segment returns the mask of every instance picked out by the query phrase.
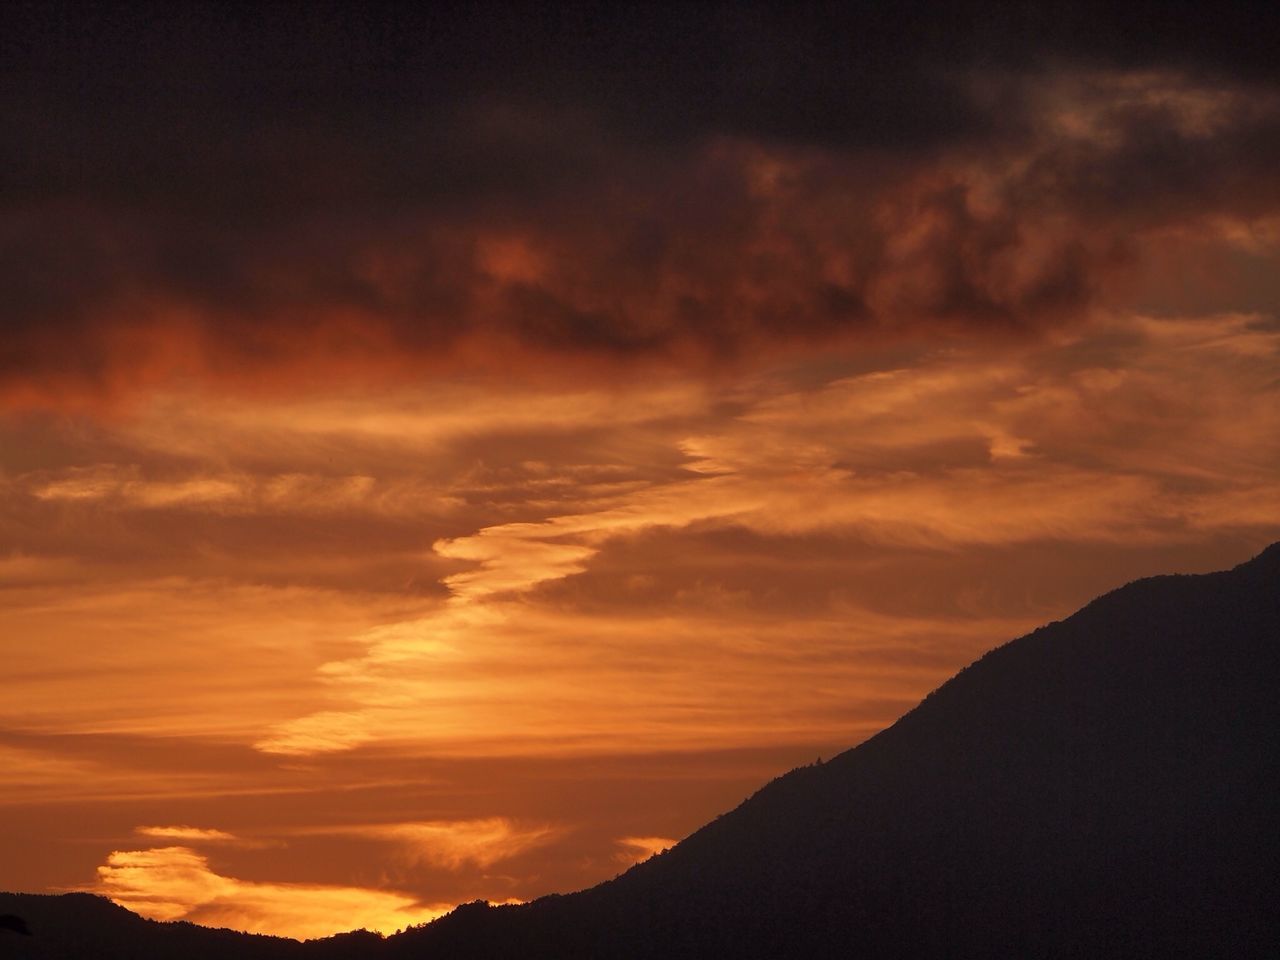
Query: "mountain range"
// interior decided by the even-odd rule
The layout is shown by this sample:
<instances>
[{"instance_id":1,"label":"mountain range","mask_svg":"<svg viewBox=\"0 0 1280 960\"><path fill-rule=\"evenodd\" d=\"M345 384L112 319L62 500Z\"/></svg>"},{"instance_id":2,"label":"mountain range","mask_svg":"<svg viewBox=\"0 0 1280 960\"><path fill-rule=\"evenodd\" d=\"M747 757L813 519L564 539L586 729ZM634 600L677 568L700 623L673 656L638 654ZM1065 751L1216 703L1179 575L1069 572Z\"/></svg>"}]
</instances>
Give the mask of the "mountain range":
<instances>
[{"instance_id":1,"label":"mountain range","mask_svg":"<svg viewBox=\"0 0 1280 960\"><path fill-rule=\"evenodd\" d=\"M21 917L32 933L0 929L0 956L29 960L235 957L250 960L412 960L638 958L1270 957L1279 956L1280 705L1280 543L1229 572L1151 577L1110 592L1067 618L993 650L952 678L889 728L832 760L790 771L671 849L598 886L517 906L464 905L433 923L385 939L360 932L308 943L148 921L88 894L0 894L0 913Z\"/></svg>"}]
</instances>

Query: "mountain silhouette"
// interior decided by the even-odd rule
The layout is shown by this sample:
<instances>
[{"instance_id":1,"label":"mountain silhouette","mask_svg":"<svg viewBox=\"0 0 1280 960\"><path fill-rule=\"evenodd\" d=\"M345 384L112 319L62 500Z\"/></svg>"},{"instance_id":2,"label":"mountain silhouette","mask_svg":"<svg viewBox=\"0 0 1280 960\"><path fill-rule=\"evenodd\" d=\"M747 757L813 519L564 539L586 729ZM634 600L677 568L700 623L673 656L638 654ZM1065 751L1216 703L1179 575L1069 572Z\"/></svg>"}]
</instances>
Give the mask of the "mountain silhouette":
<instances>
[{"instance_id":1,"label":"mountain silhouette","mask_svg":"<svg viewBox=\"0 0 1280 960\"><path fill-rule=\"evenodd\" d=\"M595 888L519 906L464 905L440 920L382 941L358 938L299 944L130 918L136 952L33 953L20 956L279 957L568 960L575 958L1265 957L1276 956L1280 809L1277 692L1280 688L1280 548L1280 543L1230 572L1144 579L1105 595L1070 617L992 651L951 679L890 728L830 761L791 771L672 849ZM0 909L25 915L33 931L22 947L41 941L41 925L81 927L86 938L105 923L77 902L78 920L57 921L63 899L0 895ZM172 929L226 938L193 947L162 939ZM121 931L128 913L102 903Z\"/></svg>"},{"instance_id":2,"label":"mountain silhouette","mask_svg":"<svg viewBox=\"0 0 1280 960\"><path fill-rule=\"evenodd\" d=\"M893 726L830 762L792 771L666 853L597 888L516 908L468 907L389 944L396 957L1071 957L1276 956L1280 812L1277 744L1280 680L1280 547L1279 543L1228 573L1143 579L1098 599L1074 615L992 651L941 687Z\"/></svg>"}]
</instances>

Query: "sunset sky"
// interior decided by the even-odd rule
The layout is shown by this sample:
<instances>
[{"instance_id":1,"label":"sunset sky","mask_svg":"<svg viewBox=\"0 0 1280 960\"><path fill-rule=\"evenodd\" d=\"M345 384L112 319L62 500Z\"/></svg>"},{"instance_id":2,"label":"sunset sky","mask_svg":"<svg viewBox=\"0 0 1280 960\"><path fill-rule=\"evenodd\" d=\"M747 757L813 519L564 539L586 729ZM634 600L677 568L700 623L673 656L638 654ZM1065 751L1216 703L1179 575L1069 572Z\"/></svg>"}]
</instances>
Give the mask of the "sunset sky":
<instances>
[{"instance_id":1,"label":"sunset sky","mask_svg":"<svg viewBox=\"0 0 1280 960\"><path fill-rule=\"evenodd\" d=\"M1272 40L1244 4L1204 11L961 4L852 5L838 17L743 6L541 12L489 6L463 14L304 6L28 6L0 35L0 499L0 890L95 890L145 915L307 938L362 926L389 932L478 897L500 903L586 887L673 843L787 769L860 743L978 655L1141 575L1220 570L1280 538L1280 92Z\"/></svg>"}]
</instances>

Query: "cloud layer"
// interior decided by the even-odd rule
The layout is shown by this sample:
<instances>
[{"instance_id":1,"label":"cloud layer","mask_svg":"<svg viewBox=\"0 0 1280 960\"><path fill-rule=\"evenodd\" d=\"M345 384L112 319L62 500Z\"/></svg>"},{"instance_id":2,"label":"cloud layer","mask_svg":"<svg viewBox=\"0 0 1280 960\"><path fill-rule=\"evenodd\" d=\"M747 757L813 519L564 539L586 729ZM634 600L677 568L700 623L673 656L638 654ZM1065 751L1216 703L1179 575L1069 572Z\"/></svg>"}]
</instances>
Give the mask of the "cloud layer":
<instances>
[{"instance_id":1,"label":"cloud layer","mask_svg":"<svg viewBox=\"0 0 1280 960\"><path fill-rule=\"evenodd\" d=\"M0 156L0 639L8 668L0 715L1 888L95 888L148 915L308 936L358 924L392 930L467 899L522 900L591 884L674 842L778 773L874 734L971 658L1133 577L1231 566L1280 536L1280 94L1271 39L1254 10L1022 4L1016 10L966 4L855 5L830 16L739 4L611 19L581 8L432 10L406 15L315 9L108 11L19 10L0 45L0 108L11 131Z\"/></svg>"},{"instance_id":2,"label":"cloud layer","mask_svg":"<svg viewBox=\"0 0 1280 960\"><path fill-rule=\"evenodd\" d=\"M982 15L971 9L930 14L931 32L910 14L855 11L821 28L763 11L701 11L674 36L650 13L626 30L574 16L442 14L438 22L359 22L311 26L312 49L292 46L286 25L265 14L239 26L162 18L142 32L126 11L84 34L29 12L4 108L29 136L4 159L12 182L0 209L5 291L0 397L8 407L95 409L194 378L245 392L416 379L451 371L604 376L655 363L714 367L820 343L916 340L948 331L997 340L1075 325L1140 280L1176 240L1211 233L1242 273L1274 255L1280 192L1280 89L1248 54L1257 38L1248 22L1163 12L1156 25L1099 7ZM278 35L275 57L256 64L240 30ZM1254 310L1264 288L1217 309ZM137 68L116 70L123 49L135 49Z\"/></svg>"}]
</instances>

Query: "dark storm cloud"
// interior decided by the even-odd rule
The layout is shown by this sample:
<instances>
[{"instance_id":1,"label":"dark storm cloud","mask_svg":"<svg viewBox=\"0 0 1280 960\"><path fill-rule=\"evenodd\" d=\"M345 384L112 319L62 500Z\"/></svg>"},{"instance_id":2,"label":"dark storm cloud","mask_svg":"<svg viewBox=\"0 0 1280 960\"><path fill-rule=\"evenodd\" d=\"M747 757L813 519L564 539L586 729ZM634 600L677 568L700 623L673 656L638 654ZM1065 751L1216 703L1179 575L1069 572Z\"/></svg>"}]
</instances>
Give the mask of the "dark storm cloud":
<instances>
[{"instance_id":1,"label":"dark storm cloud","mask_svg":"<svg viewBox=\"0 0 1280 960\"><path fill-rule=\"evenodd\" d=\"M1253 217L1280 207L1280 118L1270 57L1254 9L1022 6L853 4L840 11L731 6L610 13L584 6L540 12L505 6L425 11L314 6L29 6L14 16L0 71L0 100L11 135L0 144L0 283L4 290L0 383L29 397L56 391L112 392L176 369L244 373L327 357L442 360L470 337L553 353L727 355L776 341L927 328L1034 329L1078 314L1128 255L1131 230L1213 214ZM1045 130L1045 96L1056 75L1104 77L1071 90L1102 134L1069 139ZM1208 129L1187 125L1188 96L1219 93Z\"/></svg>"}]
</instances>

